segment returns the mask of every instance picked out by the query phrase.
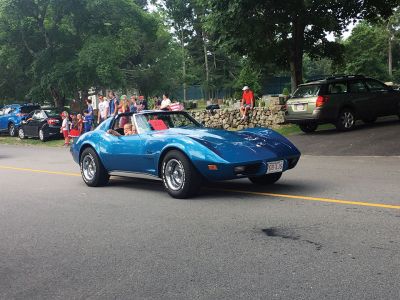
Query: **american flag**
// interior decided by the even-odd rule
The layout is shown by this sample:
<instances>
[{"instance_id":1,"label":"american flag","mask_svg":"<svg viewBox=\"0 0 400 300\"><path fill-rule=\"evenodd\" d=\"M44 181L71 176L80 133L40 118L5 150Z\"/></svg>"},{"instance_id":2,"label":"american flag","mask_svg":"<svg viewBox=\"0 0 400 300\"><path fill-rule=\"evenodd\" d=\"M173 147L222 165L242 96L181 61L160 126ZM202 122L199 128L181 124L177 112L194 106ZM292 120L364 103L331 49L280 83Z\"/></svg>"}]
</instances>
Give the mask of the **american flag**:
<instances>
[{"instance_id":1,"label":"american flag","mask_svg":"<svg viewBox=\"0 0 400 300\"><path fill-rule=\"evenodd\" d=\"M174 103L171 103L169 106L170 111L180 111L184 110L184 109L183 105L178 102Z\"/></svg>"}]
</instances>

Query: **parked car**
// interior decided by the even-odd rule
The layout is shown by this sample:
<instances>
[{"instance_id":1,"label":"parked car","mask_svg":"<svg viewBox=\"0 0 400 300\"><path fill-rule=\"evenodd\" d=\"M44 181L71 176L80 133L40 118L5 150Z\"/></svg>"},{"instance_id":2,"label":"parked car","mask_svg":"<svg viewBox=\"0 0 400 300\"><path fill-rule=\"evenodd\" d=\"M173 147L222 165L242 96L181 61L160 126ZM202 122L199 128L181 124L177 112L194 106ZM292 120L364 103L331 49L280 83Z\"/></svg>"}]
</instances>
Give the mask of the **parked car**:
<instances>
[{"instance_id":1,"label":"parked car","mask_svg":"<svg viewBox=\"0 0 400 300\"><path fill-rule=\"evenodd\" d=\"M108 183L110 175L129 176L141 174L161 179L167 192L174 198L186 198L194 195L200 187L204 179L211 181L229 180L240 178L248 178L252 183L265 185L274 183L279 180L283 172L295 167L300 157L300 152L289 140L271 129L263 128L253 128L234 132L218 129L205 128L185 112L144 111L136 114L130 113L120 114L103 122L93 131L84 134L74 141L70 149L75 162L79 164L83 180L88 186L100 186ZM134 124L138 134L124 135L123 124ZM117 136L108 133L108 129L118 132Z\"/></svg>"},{"instance_id":2,"label":"parked car","mask_svg":"<svg viewBox=\"0 0 400 300\"><path fill-rule=\"evenodd\" d=\"M321 80L314 81L299 85L293 95L286 103L287 109L285 119L287 123L298 124L301 130L306 133L315 131L319 124L331 123L335 125L337 129L343 131L354 129L356 120L360 119L366 123L371 123L375 122L377 118L382 116L397 115L400 117L400 91L394 89L377 80L359 75L347 76L331 77Z\"/></svg>"},{"instance_id":3,"label":"parked car","mask_svg":"<svg viewBox=\"0 0 400 300\"><path fill-rule=\"evenodd\" d=\"M10 104L12 105L7 105L0 109L0 132L8 132L10 136L16 136L22 120L24 120L29 113L36 109L40 109L40 105L30 104Z\"/></svg>"},{"instance_id":4,"label":"parked car","mask_svg":"<svg viewBox=\"0 0 400 300\"><path fill-rule=\"evenodd\" d=\"M48 108L46 109L39 109L32 112L28 115L26 120L22 121L22 123L19 129L18 134L20 139L24 139L30 137L34 138L38 138L44 142L51 137L61 137L60 130L62 124L62 120L61 116L62 110L55 108Z\"/></svg>"}]
</instances>

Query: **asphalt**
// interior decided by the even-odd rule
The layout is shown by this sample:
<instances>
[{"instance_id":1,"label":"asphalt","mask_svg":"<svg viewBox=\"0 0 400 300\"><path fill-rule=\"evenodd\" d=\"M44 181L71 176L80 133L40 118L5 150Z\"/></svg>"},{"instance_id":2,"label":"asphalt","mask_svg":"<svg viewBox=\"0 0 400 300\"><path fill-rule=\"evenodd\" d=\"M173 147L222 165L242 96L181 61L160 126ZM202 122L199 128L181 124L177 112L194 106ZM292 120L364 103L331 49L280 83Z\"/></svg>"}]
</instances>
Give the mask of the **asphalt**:
<instances>
[{"instance_id":1,"label":"asphalt","mask_svg":"<svg viewBox=\"0 0 400 300\"><path fill-rule=\"evenodd\" d=\"M381 118L374 124L365 124L359 121L355 129L348 132L339 132L334 129L322 130L309 134L301 134L290 136L290 140L297 145L303 154L326 156L330 156L334 155L341 156L400 156L400 122L398 117Z\"/></svg>"},{"instance_id":2,"label":"asphalt","mask_svg":"<svg viewBox=\"0 0 400 300\"><path fill-rule=\"evenodd\" d=\"M0 299L400 299L400 237L399 233L400 211L400 157L318 156L305 155L294 170L287 172L274 187L257 188L245 180L234 181L205 186L197 198L186 200L172 199L164 192L160 182L113 177L109 185L102 188L88 188L79 176L79 167L72 162L68 149L8 146L0 145ZM353 200L356 204L327 203L322 200L327 199ZM357 206L357 202L377 204L373 207ZM389 209L378 205L390 204L397 208ZM313 202L301 197L313 197ZM284 195L271 197L271 193ZM248 194L255 191L260 194Z\"/></svg>"}]
</instances>

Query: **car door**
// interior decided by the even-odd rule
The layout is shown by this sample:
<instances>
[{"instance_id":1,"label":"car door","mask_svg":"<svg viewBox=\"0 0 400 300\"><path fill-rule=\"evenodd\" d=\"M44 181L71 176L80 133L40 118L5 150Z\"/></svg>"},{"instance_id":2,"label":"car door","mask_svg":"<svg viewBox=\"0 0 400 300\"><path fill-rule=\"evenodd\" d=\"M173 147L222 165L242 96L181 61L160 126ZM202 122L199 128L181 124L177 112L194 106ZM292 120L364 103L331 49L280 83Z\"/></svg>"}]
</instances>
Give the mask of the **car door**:
<instances>
[{"instance_id":1,"label":"car door","mask_svg":"<svg viewBox=\"0 0 400 300\"><path fill-rule=\"evenodd\" d=\"M2 109L2 113L0 116L0 129L1 131L5 131L8 130L8 121L10 117L12 112L13 112L13 108L10 106L6 106Z\"/></svg>"},{"instance_id":2,"label":"car door","mask_svg":"<svg viewBox=\"0 0 400 300\"><path fill-rule=\"evenodd\" d=\"M381 82L373 79L366 79L365 81L367 86L374 98L374 105L373 109L377 111L379 116L383 116L387 115L396 114L396 111L398 99L394 93L392 93L388 86Z\"/></svg>"},{"instance_id":3,"label":"car door","mask_svg":"<svg viewBox=\"0 0 400 300\"><path fill-rule=\"evenodd\" d=\"M348 88L349 98L350 104L355 108L357 117L363 119L370 119L376 117L376 110L374 110L376 103L375 96L369 92L363 80L359 79L360 80L352 80L348 82Z\"/></svg>"},{"instance_id":4,"label":"car door","mask_svg":"<svg viewBox=\"0 0 400 300\"><path fill-rule=\"evenodd\" d=\"M102 150L103 162L105 166L109 171L113 171L136 172L141 173L145 171L146 167L143 159L145 154L144 146L144 142L141 136L138 134L126 136L115 136L108 133L104 133L104 146Z\"/></svg>"},{"instance_id":5,"label":"car door","mask_svg":"<svg viewBox=\"0 0 400 300\"><path fill-rule=\"evenodd\" d=\"M38 131L41 120L41 110L35 110L32 115L33 116L29 118L24 126L25 135L33 137L37 137L38 135Z\"/></svg>"}]
</instances>

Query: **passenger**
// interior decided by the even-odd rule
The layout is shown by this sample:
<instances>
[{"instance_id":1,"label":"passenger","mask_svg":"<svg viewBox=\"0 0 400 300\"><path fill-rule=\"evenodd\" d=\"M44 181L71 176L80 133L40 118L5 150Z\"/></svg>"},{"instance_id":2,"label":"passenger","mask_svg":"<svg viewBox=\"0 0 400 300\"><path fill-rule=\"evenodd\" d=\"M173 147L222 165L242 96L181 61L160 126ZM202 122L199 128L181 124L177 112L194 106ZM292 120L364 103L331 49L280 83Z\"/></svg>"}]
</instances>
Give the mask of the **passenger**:
<instances>
[{"instance_id":1,"label":"passenger","mask_svg":"<svg viewBox=\"0 0 400 300\"><path fill-rule=\"evenodd\" d=\"M108 133L115 136L126 136L133 135L137 134L137 131L135 125L128 123L129 124L125 124L123 128L124 130L124 135L122 135L118 132L115 130L111 129L107 130L107 134Z\"/></svg>"}]
</instances>

